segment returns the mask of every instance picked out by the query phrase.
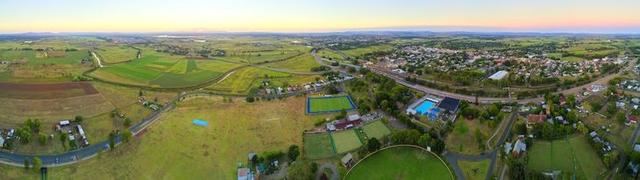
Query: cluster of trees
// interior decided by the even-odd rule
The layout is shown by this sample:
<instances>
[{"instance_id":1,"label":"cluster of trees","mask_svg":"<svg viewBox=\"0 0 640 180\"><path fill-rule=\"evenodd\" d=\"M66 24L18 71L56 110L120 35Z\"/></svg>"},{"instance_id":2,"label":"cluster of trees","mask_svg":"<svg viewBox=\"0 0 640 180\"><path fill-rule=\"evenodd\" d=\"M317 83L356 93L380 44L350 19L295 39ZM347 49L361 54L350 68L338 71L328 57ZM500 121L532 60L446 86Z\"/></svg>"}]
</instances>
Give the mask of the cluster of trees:
<instances>
[{"instance_id":1,"label":"cluster of trees","mask_svg":"<svg viewBox=\"0 0 640 180\"><path fill-rule=\"evenodd\" d=\"M318 72L327 71L331 70L331 68L326 66L318 66L316 67L312 67L310 70L313 72Z\"/></svg>"},{"instance_id":2,"label":"cluster of trees","mask_svg":"<svg viewBox=\"0 0 640 180\"><path fill-rule=\"evenodd\" d=\"M393 80L389 78L373 73L365 69L361 69L360 73L366 78L360 79L355 79L347 83L347 87L351 91L355 98L356 103L359 105L358 110L362 113L366 113L373 109L380 109L396 117L402 114L399 108L400 106L408 104L415 96L410 89L398 84Z\"/></svg>"},{"instance_id":3,"label":"cluster of trees","mask_svg":"<svg viewBox=\"0 0 640 180\"><path fill-rule=\"evenodd\" d=\"M614 167L618 161L620 157L620 155L618 151L614 149L610 151L603 151L605 144L594 141L592 138L587 138L589 143L598 153L605 166L606 166L610 168ZM605 142L610 142L606 137L600 136L599 137L600 139Z\"/></svg>"},{"instance_id":4,"label":"cluster of trees","mask_svg":"<svg viewBox=\"0 0 640 180\"><path fill-rule=\"evenodd\" d=\"M40 120L36 119L27 119L22 126L22 127L16 129L16 135L21 143L26 144L32 141L33 134L40 135L40 129L41 125ZM47 143L46 142L46 135L44 135L45 137L45 142L41 144ZM8 142L9 146L11 146L12 142Z\"/></svg>"},{"instance_id":5,"label":"cluster of trees","mask_svg":"<svg viewBox=\"0 0 640 180\"><path fill-rule=\"evenodd\" d=\"M417 145L423 147L430 147L432 151L438 154L442 153L445 149L445 145L444 141L440 139L436 133L430 130L429 133L422 133L415 129L408 129L410 130L399 131L392 133L390 139L393 144L406 144Z\"/></svg>"}]
</instances>

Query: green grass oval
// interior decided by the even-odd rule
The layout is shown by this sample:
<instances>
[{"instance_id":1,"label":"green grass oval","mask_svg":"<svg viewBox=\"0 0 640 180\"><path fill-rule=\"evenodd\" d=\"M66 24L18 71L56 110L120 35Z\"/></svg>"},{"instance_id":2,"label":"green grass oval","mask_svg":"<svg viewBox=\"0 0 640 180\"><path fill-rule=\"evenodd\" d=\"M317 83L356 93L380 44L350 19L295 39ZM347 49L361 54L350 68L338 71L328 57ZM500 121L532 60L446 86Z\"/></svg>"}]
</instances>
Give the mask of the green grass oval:
<instances>
[{"instance_id":1,"label":"green grass oval","mask_svg":"<svg viewBox=\"0 0 640 180\"><path fill-rule=\"evenodd\" d=\"M355 166L347 175L345 179L350 180L358 180L389 179L432 179L436 180L453 179L454 178L447 166L439 158L432 154L421 149L414 147L401 146L399 147L392 147L388 149L382 150L366 158Z\"/></svg>"}]
</instances>

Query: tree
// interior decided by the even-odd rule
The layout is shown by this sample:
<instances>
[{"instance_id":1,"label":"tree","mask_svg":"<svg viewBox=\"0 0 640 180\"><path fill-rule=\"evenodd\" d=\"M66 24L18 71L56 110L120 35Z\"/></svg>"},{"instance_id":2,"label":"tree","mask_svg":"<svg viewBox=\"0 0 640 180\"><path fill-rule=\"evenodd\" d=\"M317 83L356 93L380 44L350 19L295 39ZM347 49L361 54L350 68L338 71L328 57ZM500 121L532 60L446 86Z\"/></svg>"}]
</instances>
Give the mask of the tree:
<instances>
[{"instance_id":1,"label":"tree","mask_svg":"<svg viewBox=\"0 0 640 180\"><path fill-rule=\"evenodd\" d=\"M81 116L75 116L74 121L75 122L79 124L81 124L83 121L83 117Z\"/></svg>"},{"instance_id":2,"label":"tree","mask_svg":"<svg viewBox=\"0 0 640 180\"><path fill-rule=\"evenodd\" d=\"M381 145L378 139L374 137L370 138L367 142L367 150L370 152L374 152L379 149L380 149Z\"/></svg>"},{"instance_id":3,"label":"tree","mask_svg":"<svg viewBox=\"0 0 640 180\"><path fill-rule=\"evenodd\" d=\"M40 133L38 138L40 145L46 145L48 138L46 134Z\"/></svg>"},{"instance_id":4,"label":"tree","mask_svg":"<svg viewBox=\"0 0 640 180\"><path fill-rule=\"evenodd\" d=\"M583 123L578 123L577 128L578 131L583 134L587 134L589 130Z\"/></svg>"},{"instance_id":5,"label":"tree","mask_svg":"<svg viewBox=\"0 0 640 180\"><path fill-rule=\"evenodd\" d=\"M132 122L132 120L131 119L127 117L127 118L124 119L123 124L126 128L127 127L131 126Z\"/></svg>"},{"instance_id":6,"label":"tree","mask_svg":"<svg viewBox=\"0 0 640 180\"><path fill-rule=\"evenodd\" d=\"M625 123L626 119L625 114L621 112L620 112L616 114L616 119L618 122L622 124Z\"/></svg>"},{"instance_id":7,"label":"tree","mask_svg":"<svg viewBox=\"0 0 640 180\"><path fill-rule=\"evenodd\" d=\"M23 164L23 165L25 169L26 170L30 168L30 163L28 159L24 159Z\"/></svg>"},{"instance_id":8,"label":"tree","mask_svg":"<svg viewBox=\"0 0 640 180\"><path fill-rule=\"evenodd\" d=\"M312 171L311 165L312 164L305 160L301 160L295 162L290 165L287 174L287 178L285 179L292 180L308 180L313 179L313 176L315 172Z\"/></svg>"},{"instance_id":9,"label":"tree","mask_svg":"<svg viewBox=\"0 0 640 180\"><path fill-rule=\"evenodd\" d=\"M68 138L66 134L62 133L59 133L59 140L60 140L62 144L64 149L66 150L67 148L66 144L67 138Z\"/></svg>"},{"instance_id":10,"label":"tree","mask_svg":"<svg viewBox=\"0 0 640 180\"><path fill-rule=\"evenodd\" d=\"M255 101L255 98L251 96L247 96L246 98L246 102L247 102L251 103Z\"/></svg>"},{"instance_id":11,"label":"tree","mask_svg":"<svg viewBox=\"0 0 640 180\"><path fill-rule=\"evenodd\" d=\"M116 144L115 140L117 135L115 131L112 131L109 135L109 147L112 151L115 147L115 142Z\"/></svg>"},{"instance_id":12,"label":"tree","mask_svg":"<svg viewBox=\"0 0 640 180\"><path fill-rule=\"evenodd\" d=\"M38 157L33 157L32 162L33 164L33 168L35 171L39 171L42 165L42 160Z\"/></svg>"},{"instance_id":13,"label":"tree","mask_svg":"<svg viewBox=\"0 0 640 180\"><path fill-rule=\"evenodd\" d=\"M30 142L32 137L32 135L29 127L21 127L23 128L18 128L16 132L18 137L20 138L21 143L26 144Z\"/></svg>"},{"instance_id":14,"label":"tree","mask_svg":"<svg viewBox=\"0 0 640 180\"><path fill-rule=\"evenodd\" d=\"M422 135L421 135L419 139L418 140L418 145L424 147L426 147L431 146L432 142L432 140L431 136L427 133L426 133Z\"/></svg>"},{"instance_id":15,"label":"tree","mask_svg":"<svg viewBox=\"0 0 640 180\"><path fill-rule=\"evenodd\" d=\"M300 151L298 146L296 145L291 145L291 147L290 145L287 153L290 161L296 161L297 157L300 155Z\"/></svg>"},{"instance_id":16,"label":"tree","mask_svg":"<svg viewBox=\"0 0 640 180\"><path fill-rule=\"evenodd\" d=\"M127 129L125 130L121 133L122 140L125 142L129 142L133 135L132 132Z\"/></svg>"}]
</instances>

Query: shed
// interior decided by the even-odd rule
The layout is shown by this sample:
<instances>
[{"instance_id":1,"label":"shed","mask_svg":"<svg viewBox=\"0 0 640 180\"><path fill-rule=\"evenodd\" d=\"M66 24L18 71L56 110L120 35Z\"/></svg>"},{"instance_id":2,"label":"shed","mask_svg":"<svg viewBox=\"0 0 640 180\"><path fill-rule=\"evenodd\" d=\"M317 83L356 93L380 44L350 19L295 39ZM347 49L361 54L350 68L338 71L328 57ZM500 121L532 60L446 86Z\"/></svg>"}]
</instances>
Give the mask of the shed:
<instances>
[{"instance_id":1,"label":"shed","mask_svg":"<svg viewBox=\"0 0 640 180\"><path fill-rule=\"evenodd\" d=\"M341 161L344 166L348 168L353 164L353 157L351 153L346 154L343 158L342 156Z\"/></svg>"},{"instance_id":2,"label":"shed","mask_svg":"<svg viewBox=\"0 0 640 180\"><path fill-rule=\"evenodd\" d=\"M352 114L354 115L349 115L348 118L349 121L355 121L360 119L360 115L356 114Z\"/></svg>"}]
</instances>

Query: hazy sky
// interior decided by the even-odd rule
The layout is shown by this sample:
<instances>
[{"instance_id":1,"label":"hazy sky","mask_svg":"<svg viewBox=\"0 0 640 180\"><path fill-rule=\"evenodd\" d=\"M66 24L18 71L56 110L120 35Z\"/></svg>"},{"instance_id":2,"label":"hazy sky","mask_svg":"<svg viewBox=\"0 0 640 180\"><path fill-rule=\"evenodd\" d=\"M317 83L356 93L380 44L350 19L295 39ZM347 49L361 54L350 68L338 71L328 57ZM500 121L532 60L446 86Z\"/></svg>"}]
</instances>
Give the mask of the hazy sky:
<instances>
[{"instance_id":1,"label":"hazy sky","mask_svg":"<svg viewBox=\"0 0 640 180\"><path fill-rule=\"evenodd\" d=\"M279 32L334 31L372 29L420 29L443 30L499 31L602 32L625 32L640 33L640 0L0 0L0 32L153 32L176 31L264 31Z\"/></svg>"}]
</instances>

